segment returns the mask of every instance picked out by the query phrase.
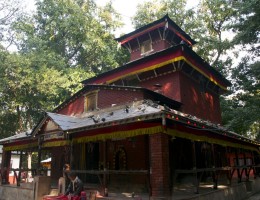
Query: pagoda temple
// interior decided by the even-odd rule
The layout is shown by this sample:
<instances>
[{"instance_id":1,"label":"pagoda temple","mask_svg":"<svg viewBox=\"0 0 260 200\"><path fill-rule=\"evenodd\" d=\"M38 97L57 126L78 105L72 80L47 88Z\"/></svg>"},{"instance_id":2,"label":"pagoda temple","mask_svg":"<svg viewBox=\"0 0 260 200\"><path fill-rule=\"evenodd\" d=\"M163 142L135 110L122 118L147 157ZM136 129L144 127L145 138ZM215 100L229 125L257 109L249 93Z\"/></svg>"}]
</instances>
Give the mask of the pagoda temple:
<instances>
[{"instance_id":1,"label":"pagoda temple","mask_svg":"<svg viewBox=\"0 0 260 200\"><path fill-rule=\"evenodd\" d=\"M230 185L234 180L238 182L248 181L258 176L259 152L260 143L230 131L222 126L220 102L220 95L226 92L231 83L213 67L193 51L193 46L196 42L166 15L160 19L116 39L130 54L130 61L124 65L91 78L82 81L83 88L51 112L47 112L31 132L0 140L0 144L4 145L1 170L2 184L8 184L8 176L10 169L10 159L12 151L20 151L22 156L26 152L38 152L38 167L34 174L40 174L42 155L47 152L51 157L50 177L53 182L58 183L58 179L62 176L62 168L65 163L69 163L72 170L77 172L86 185L96 185L100 193L107 196L106 191L110 192L147 193L151 199L169 199L174 197L179 187L186 183L191 183L195 193L200 193L200 185L205 181L209 182L215 190L223 180ZM20 177L18 173L17 178L19 184Z\"/></svg>"}]
</instances>

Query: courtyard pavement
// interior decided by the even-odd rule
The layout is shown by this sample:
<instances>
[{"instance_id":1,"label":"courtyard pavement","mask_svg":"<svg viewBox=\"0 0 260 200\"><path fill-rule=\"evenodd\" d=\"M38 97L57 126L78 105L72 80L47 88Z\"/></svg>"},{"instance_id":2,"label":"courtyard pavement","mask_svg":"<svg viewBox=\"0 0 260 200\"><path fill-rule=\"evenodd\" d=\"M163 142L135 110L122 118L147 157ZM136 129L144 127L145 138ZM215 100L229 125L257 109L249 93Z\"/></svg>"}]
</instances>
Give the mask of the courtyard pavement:
<instances>
[{"instance_id":1,"label":"courtyard pavement","mask_svg":"<svg viewBox=\"0 0 260 200\"><path fill-rule=\"evenodd\" d=\"M253 195L246 199L244 200L260 200L260 193L257 193Z\"/></svg>"}]
</instances>

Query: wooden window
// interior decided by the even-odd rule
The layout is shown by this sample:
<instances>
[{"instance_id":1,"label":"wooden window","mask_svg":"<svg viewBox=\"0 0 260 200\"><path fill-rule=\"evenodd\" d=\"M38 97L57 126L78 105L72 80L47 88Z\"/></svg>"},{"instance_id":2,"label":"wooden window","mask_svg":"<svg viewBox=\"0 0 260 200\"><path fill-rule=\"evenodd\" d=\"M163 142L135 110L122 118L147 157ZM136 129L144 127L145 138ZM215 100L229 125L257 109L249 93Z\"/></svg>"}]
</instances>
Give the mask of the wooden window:
<instances>
[{"instance_id":1,"label":"wooden window","mask_svg":"<svg viewBox=\"0 0 260 200\"><path fill-rule=\"evenodd\" d=\"M93 110L97 109L97 91L93 92L86 94L85 99L85 112L89 111L93 111Z\"/></svg>"},{"instance_id":2,"label":"wooden window","mask_svg":"<svg viewBox=\"0 0 260 200\"><path fill-rule=\"evenodd\" d=\"M151 40L148 40L144 41L141 45L141 55L143 55L147 54L152 51L153 51L152 47L152 43Z\"/></svg>"}]
</instances>

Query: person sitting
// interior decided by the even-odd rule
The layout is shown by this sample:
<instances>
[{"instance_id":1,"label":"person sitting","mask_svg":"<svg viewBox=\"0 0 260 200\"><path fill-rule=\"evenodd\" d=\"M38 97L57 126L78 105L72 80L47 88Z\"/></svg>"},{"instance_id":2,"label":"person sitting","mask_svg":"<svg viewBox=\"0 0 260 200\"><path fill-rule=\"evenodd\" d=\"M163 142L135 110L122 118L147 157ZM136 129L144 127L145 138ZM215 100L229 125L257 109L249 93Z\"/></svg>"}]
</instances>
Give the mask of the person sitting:
<instances>
[{"instance_id":1,"label":"person sitting","mask_svg":"<svg viewBox=\"0 0 260 200\"><path fill-rule=\"evenodd\" d=\"M84 186L83 182L79 179L75 172L69 172L68 175L69 180L70 178L70 183L65 193L65 195L76 196L78 196L79 197L84 188L83 186Z\"/></svg>"},{"instance_id":2,"label":"person sitting","mask_svg":"<svg viewBox=\"0 0 260 200\"><path fill-rule=\"evenodd\" d=\"M68 177L68 173L70 172L70 166L69 164L65 164L63 167L63 176L59 178L58 184L58 188L59 192L60 195L65 194L66 190L68 187L70 181Z\"/></svg>"}]
</instances>

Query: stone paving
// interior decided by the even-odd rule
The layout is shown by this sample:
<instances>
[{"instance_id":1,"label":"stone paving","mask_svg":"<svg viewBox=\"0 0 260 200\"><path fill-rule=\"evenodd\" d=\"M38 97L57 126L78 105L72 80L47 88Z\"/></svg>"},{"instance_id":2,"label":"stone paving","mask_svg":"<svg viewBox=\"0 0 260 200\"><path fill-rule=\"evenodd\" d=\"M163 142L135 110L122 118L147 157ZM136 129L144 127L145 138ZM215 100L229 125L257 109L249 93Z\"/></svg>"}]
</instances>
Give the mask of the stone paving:
<instances>
[{"instance_id":1,"label":"stone paving","mask_svg":"<svg viewBox=\"0 0 260 200\"><path fill-rule=\"evenodd\" d=\"M257 193L253 195L246 199L244 200L260 200L260 193Z\"/></svg>"}]
</instances>

